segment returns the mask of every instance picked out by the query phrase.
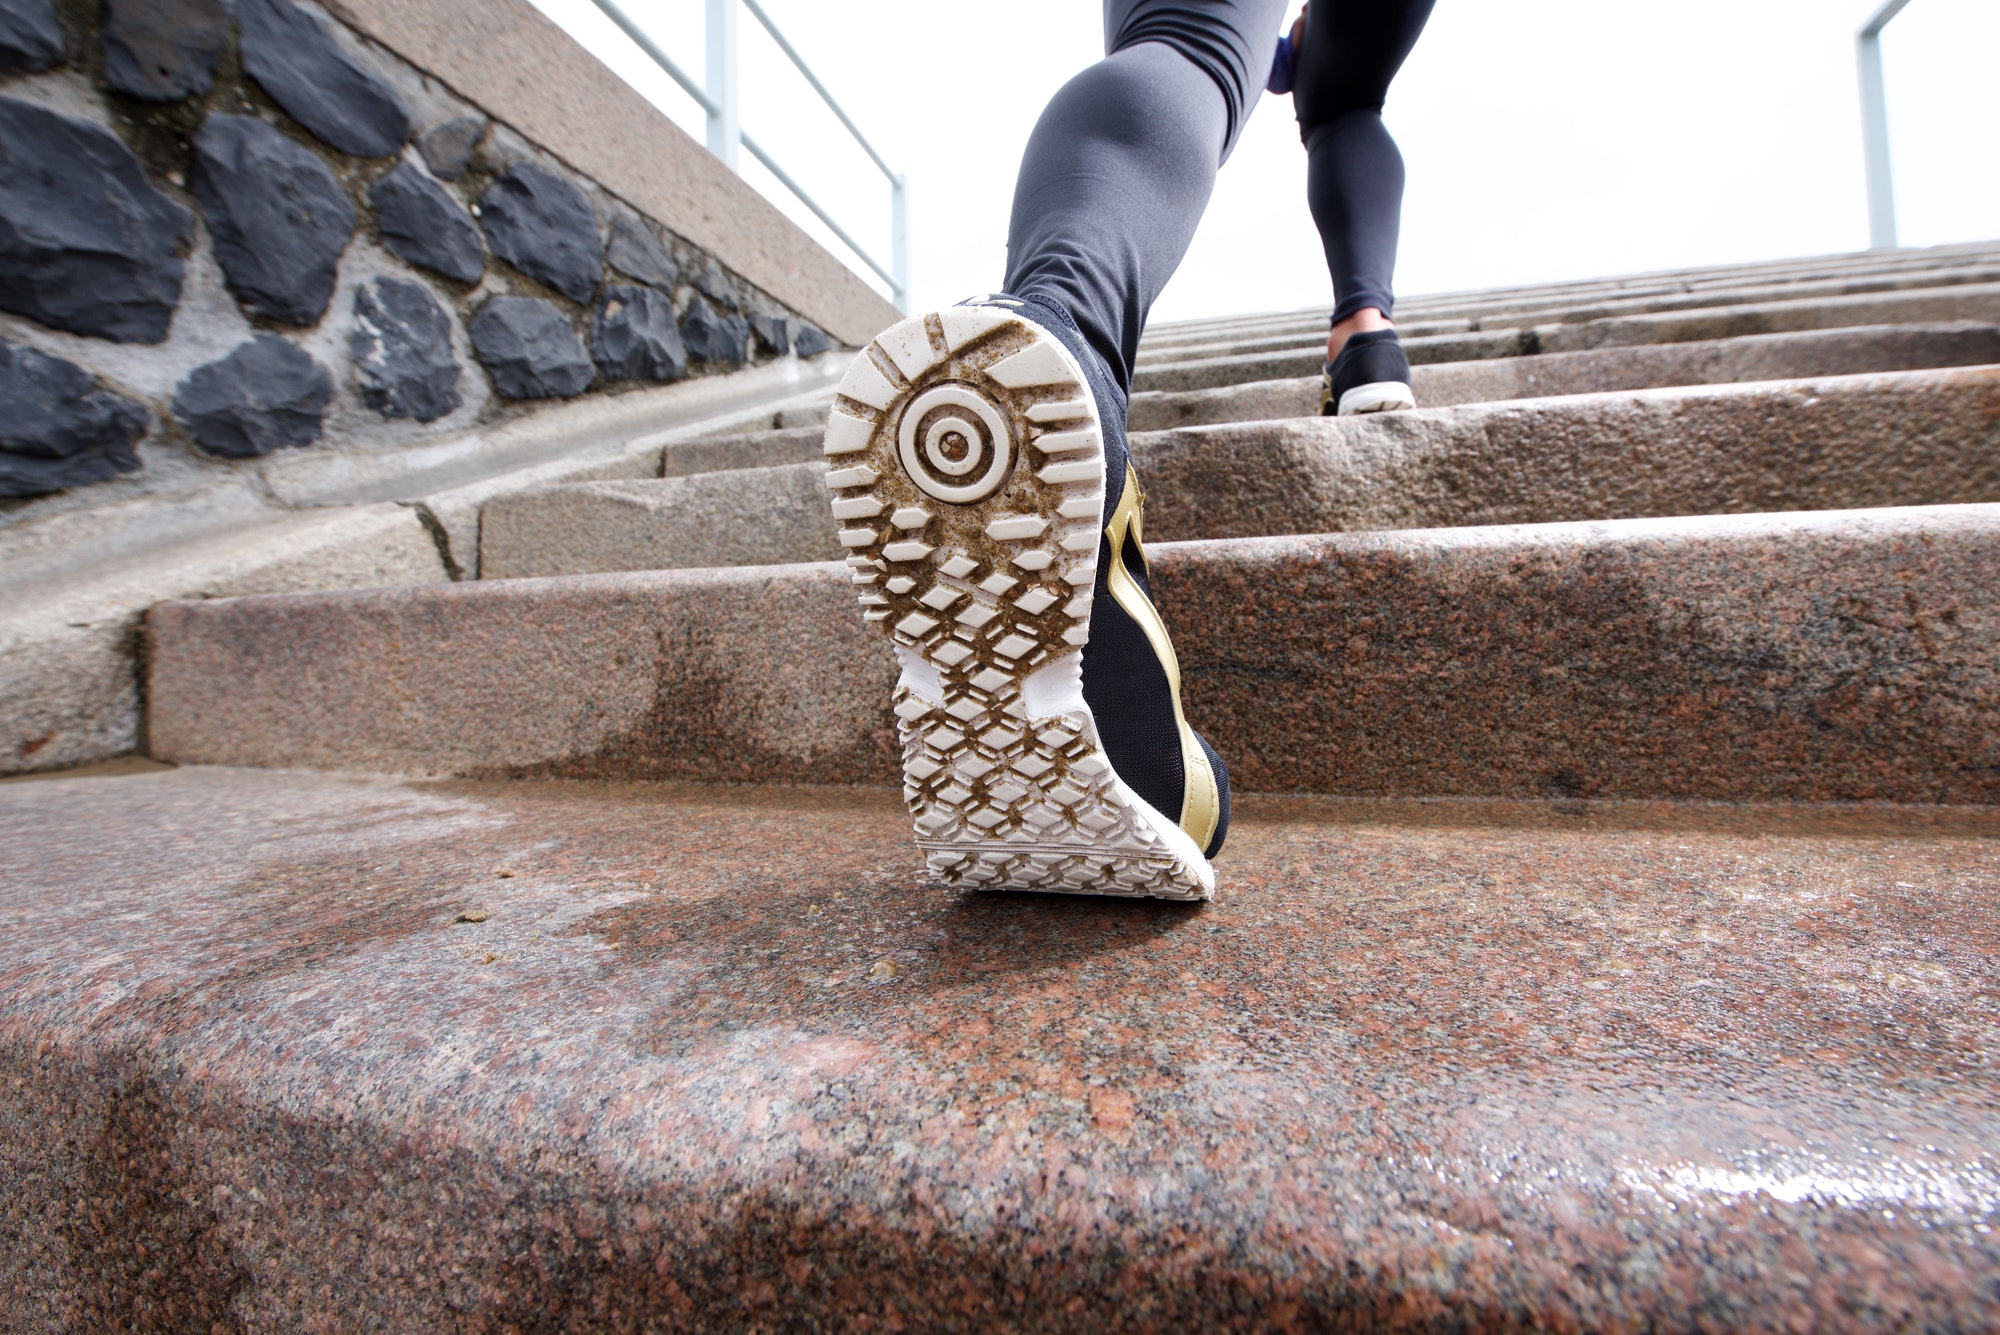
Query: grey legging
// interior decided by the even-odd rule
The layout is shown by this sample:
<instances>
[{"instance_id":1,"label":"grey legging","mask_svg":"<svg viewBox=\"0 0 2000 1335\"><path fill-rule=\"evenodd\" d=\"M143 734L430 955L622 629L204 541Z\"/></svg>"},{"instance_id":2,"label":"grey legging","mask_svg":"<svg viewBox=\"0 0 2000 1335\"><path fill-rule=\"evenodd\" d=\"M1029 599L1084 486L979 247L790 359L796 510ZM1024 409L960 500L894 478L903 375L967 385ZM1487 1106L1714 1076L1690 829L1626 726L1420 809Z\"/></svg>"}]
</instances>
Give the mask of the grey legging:
<instances>
[{"instance_id":1,"label":"grey legging","mask_svg":"<svg viewBox=\"0 0 2000 1335\"><path fill-rule=\"evenodd\" d=\"M1005 291L1051 300L1069 311L1120 387L1129 392L1131 369L1148 310L1184 255L1224 162L1264 85L1288 0L1104 0L1106 58L1069 81L1045 108L1024 153L1010 221ZM1294 95L1310 157L1309 201L1320 229L1338 301L1336 320L1369 304L1389 313L1403 177L1401 160L1378 115L1386 88L1427 19L1432 0L1313 0Z\"/></svg>"}]
</instances>

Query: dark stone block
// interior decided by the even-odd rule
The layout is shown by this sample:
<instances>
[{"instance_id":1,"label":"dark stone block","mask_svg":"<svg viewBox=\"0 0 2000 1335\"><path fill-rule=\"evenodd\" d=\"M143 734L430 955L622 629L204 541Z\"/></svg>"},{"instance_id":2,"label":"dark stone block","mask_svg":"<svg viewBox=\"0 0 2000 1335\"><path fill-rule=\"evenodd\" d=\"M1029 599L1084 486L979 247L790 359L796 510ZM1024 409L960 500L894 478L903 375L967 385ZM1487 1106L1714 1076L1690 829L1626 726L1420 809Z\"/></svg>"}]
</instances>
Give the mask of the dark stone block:
<instances>
[{"instance_id":1,"label":"dark stone block","mask_svg":"<svg viewBox=\"0 0 2000 1335\"><path fill-rule=\"evenodd\" d=\"M426 287L408 280L377 278L356 293L355 308L357 322L350 344L361 396L365 403L385 417L429 422L448 414L463 403L457 388L461 369L451 346L451 318Z\"/></svg>"},{"instance_id":2,"label":"dark stone block","mask_svg":"<svg viewBox=\"0 0 2000 1335\"><path fill-rule=\"evenodd\" d=\"M725 310L736 311L740 309L740 299L735 288L717 261L710 257L703 266L693 274L690 281L697 291L710 299Z\"/></svg>"},{"instance_id":3,"label":"dark stone block","mask_svg":"<svg viewBox=\"0 0 2000 1335\"><path fill-rule=\"evenodd\" d=\"M242 0L240 11L241 52L245 70L288 114L328 145L356 156L379 157L396 153L409 135L409 113L400 98L377 74L357 61L310 15L283 0Z\"/></svg>"},{"instance_id":4,"label":"dark stone block","mask_svg":"<svg viewBox=\"0 0 2000 1335\"><path fill-rule=\"evenodd\" d=\"M103 34L106 79L112 88L143 100L166 103L208 91L227 40L228 10L223 0L106 0Z\"/></svg>"},{"instance_id":5,"label":"dark stone block","mask_svg":"<svg viewBox=\"0 0 2000 1335\"><path fill-rule=\"evenodd\" d=\"M749 331L747 322L739 315L720 313L700 295L692 297L680 323L682 338L689 355L698 360L719 365L740 365L745 359Z\"/></svg>"},{"instance_id":6,"label":"dark stone block","mask_svg":"<svg viewBox=\"0 0 2000 1335\"><path fill-rule=\"evenodd\" d=\"M246 310L288 324L311 325L325 312L335 284L338 261L355 228L355 209L324 160L259 119L211 114L196 137L193 190L212 232L215 253L229 286Z\"/></svg>"},{"instance_id":7,"label":"dark stone block","mask_svg":"<svg viewBox=\"0 0 2000 1335\"><path fill-rule=\"evenodd\" d=\"M184 265L177 253L192 240L192 220L187 210L153 187L130 151L108 131L14 99L0 99L0 307L58 329L125 342L158 343L164 339L179 298Z\"/></svg>"},{"instance_id":8,"label":"dark stone block","mask_svg":"<svg viewBox=\"0 0 2000 1335\"><path fill-rule=\"evenodd\" d=\"M0 497L16 498L46 494L67 487L102 481L140 467L134 447L146 428L149 415L142 404L98 387L92 375L78 364L0 340Z\"/></svg>"},{"instance_id":9,"label":"dark stone block","mask_svg":"<svg viewBox=\"0 0 2000 1335\"><path fill-rule=\"evenodd\" d=\"M485 253L478 225L449 191L407 161L376 182L369 192L383 243L394 255L462 282L476 282L484 271Z\"/></svg>"},{"instance_id":10,"label":"dark stone block","mask_svg":"<svg viewBox=\"0 0 2000 1335\"><path fill-rule=\"evenodd\" d=\"M588 388L593 378L592 361L560 308L544 300L519 297L496 297L485 304L469 326L476 354L502 396L515 400L574 396Z\"/></svg>"},{"instance_id":11,"label":"dark stone block","mask_svg":"<svg viewBox=\"0 0 2000 1335\"><path fill-rule=\"evenodd\" d=\"M593 211L581 189L571 182L527 163L511 166L482 196L480 218L491 250L526 275L581 303L590 301L602 272L602 245Z\"/></svg>"},{"instance_id":12,"label":"dark stone block","mask_svg":"<svg viewBox=\"0 0 2000 1335\"><path fill-rule=\"evenodd\" d=\"M417 141L419 151L433 174L447 180L457 179L468 167L472 153L486 131L486 121L476 117L461 117L443 123L422 134Z\"/></svg>"},{"instance_id":13,"label":"dark stone block","mask_svg":"<svg viewBox=\"0 0 2000 1335\"><path fill-rule=\"evenodd\" d=\"M639 281L670 292L679 281L679 267L648 227L620 216L611 225L608 258L612 267Z\"/></svg>"},{"instance_id":14,"label":"dark stone block","mask_svg":"<svg viewBox=\"0 0 2000 1335\"><path fill-rule=\"evenodd\" d=\"M51 0L0 0L0 70L36 71L51 67L63 59L66 52L66 42Z\"/></svg>"},{"instance_id":15,"label":"dark stone block","mask_svg":"<svg viewBox=\"0 0 2000 1335\"><path fill-rule=\"evenodd\" d=\"M790 344L788 323L784 318L769 314L751 313L746 317L751 331L761 349L771 355L781 356L790 351Z\"/></svg>"},{"instance_id":16,"label":"dark stone block","mask_svg":"<svg viewBox=\"0 0 2000 1335\"><path fill-rule=\"evenodd\" d=\"M802 322L794 335L792 344L794 353L801 358L815 357L829 350L834 346L832 342L822 331L811 325Z\"/></svg>"},{"instance_id":17,"label":"dark stone block","mask_svg":"<svg viewBox=\"0 0 2000 1335\"><path fill-rule=\"evenodd\" d=\"M280 448L300 448L318 439L335 388L330 373L306 353L278 335L265 333L256 335L222 359L196 369L176 388L172 410L198 445L210 453L230 458L256 458Z\"/></svg>"},{"instance_id":18,"label":"dark stone block","mask_svg":"<svg viewBox=\"0 0 2000 1335\"><path fill-rule=\"evenodd\" d=\"M648 286L609 284L595 314L591 339L591 352L606 380L643 380L663 382L681 378L687 372L687 353L675 321L671 300L663 293Z\"/></svg>"}]
</instances>

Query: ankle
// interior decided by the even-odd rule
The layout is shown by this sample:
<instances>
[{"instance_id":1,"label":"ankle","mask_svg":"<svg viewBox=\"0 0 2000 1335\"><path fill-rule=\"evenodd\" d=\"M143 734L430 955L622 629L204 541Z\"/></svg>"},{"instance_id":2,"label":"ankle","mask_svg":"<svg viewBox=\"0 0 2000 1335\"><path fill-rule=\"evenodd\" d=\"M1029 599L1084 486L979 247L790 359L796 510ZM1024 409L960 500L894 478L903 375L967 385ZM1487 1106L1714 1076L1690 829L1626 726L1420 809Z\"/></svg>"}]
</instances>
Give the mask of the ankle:
<instances>
[{"instance_id":1,"label":"ankle","mask_svg":"<svg viewBox=\"0 0 2000 1335\"><path fill-rule=\"evenodd\" d=\"M1375 307L1365 307L1331 326L1327 344L1327 361L1330 363L1337 359L1350 337L1355 334L1393 329L1393 322Z\"/></svg>"}]
</instances>

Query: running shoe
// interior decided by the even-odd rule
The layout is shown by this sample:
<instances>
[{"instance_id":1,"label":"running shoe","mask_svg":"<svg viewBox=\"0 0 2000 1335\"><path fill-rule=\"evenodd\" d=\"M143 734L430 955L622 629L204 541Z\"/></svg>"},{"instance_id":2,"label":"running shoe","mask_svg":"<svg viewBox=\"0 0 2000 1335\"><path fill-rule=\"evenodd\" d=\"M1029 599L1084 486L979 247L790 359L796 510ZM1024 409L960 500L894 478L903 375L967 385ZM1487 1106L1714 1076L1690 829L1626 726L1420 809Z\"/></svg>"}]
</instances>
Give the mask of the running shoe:
<instances>
[{"instance_id":1,"label":"running shoe","mask_svg":"<svg viewBox=\"0 0 2000 1335\"><path fill-rule=\"evenodd\" d=\"M998 294L908 319L884 332L859 354L839 388L825 438L832 509L866 621L888 636L901 669L894 696L908 809L932 874L946 882L980 888L1207 899L1230 815L1227 772L1212 748L1186 724L1175 652L1152 600L1141 543L1143 497L1125 443L1123 400L1065 310Z\"/></svg>"},{"instance_id":2,"label":"running shoe","mask_svg":"<svg viewBox=\"0 0 2000 1335\"><path fill-rule=\"evenodd\" d=\"M1408 360L1393 329L1384 329L1350 335L1339 356L1324 367L1320 414L1341 416L1410 409L1415 406Z\"/></svg>"}]
</instances>

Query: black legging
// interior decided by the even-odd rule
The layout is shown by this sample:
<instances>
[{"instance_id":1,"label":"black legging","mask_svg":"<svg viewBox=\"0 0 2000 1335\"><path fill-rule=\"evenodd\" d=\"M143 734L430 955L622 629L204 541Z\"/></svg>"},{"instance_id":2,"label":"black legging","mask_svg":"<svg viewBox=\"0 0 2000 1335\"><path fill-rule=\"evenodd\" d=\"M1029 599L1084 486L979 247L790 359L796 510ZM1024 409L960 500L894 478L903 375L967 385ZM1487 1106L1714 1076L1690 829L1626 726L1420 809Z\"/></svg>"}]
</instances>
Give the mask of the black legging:
<instances>
[{"instance_id":1,"label":"black legging","mask_svg":"<svg viewBox=\"0 0 2000 1335\"><path fill-rule=\"evenodd\" d=\"M1104 0L1107 57L1069 81L1045 108L1024 153L1010 221L1006 291L1052 300L1069 311L1120 387L1129 392L1131 369L1148 310L1186 252L1216 177L1261 92L1289 0ZM1302 90L1298 98L1311 158L1310 195L1343 311L1377 304L1387 314L1402 183L1401 162L1377 115L1387 85L1427 16L1432 0L1315 0L1299 77L1315 77L1313 104L1334 107L1317 147ZM1398 15L1394 30L1408 35L1399 45L1370 44L1383 14ZM1325 50L1349 39L1342 15L1357 13L1363 38L1351 52ZM1380 179L1365 168L1386 148L1394 167L1393 180ZM1373 117L1374 135L1343 128L1356 116ZM1336 243L1327 230L1337 224L1353 232Z\"/></svg>"},{"instance_id":2,"label":"black legging","mask_svg":"<svg viewBox=\"0 0 2000 1335\"><path fill-rule=\"evenodd\" d=\"M1432 10L1434 0L1311 0L1297 68L1293 102L1309 158L1308 201L1321 238L1337 301L1332 318L1336 323L1369 306L1392 315L1392 284L1405 176L1402 158L1380 115L1390 83L1410 53Z\"/></svg>"}]
</instances>

